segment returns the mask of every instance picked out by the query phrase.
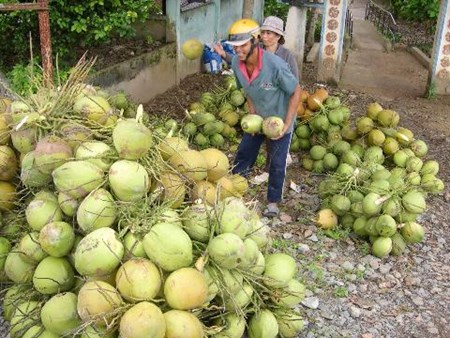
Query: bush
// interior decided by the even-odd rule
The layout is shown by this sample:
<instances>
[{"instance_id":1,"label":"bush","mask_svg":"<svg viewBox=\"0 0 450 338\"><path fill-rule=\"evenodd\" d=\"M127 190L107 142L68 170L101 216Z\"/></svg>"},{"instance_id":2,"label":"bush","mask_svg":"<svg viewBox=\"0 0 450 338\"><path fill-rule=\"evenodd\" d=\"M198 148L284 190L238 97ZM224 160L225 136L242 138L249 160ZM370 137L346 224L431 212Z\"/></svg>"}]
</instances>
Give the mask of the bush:
<instances>
[{"instance_id":1,"label":"bush","mask_svg":"<svg viewBox=\"0 0 450 338\"><path fill-rule=\"evenodd\" d=\"M73 62L73 53L74 47L81 47L86 48L102 43L106 43L116 37L124 38L131 37L135 34L132 24L138 21L144 21L149 15L158 13L160 10L153 0L82 0L78 1L60 0L50 0L50 21L52 45L53 52L64 58L69 58L68 62ZM39 33L37 13L30 11L2 12L0 16L0 54L3 62L0 67L12 68L15 63L26 64L30 56L30 35L35 50L34 55L39 54ZM32 1L0 0L7 3L28 2Z\"/></svg>"},{"instance_id":2,"label":"bush","mask_svg":"<svg viewBox=\"0 0 450 338\"><path fill-rule=\"evenodd\" d=\"M391 0L391 4L394 12L397 16L405 19L417 21L428 20L437 20L439 14L440 4L440 0Z\"/></svg>"}]
</instances>

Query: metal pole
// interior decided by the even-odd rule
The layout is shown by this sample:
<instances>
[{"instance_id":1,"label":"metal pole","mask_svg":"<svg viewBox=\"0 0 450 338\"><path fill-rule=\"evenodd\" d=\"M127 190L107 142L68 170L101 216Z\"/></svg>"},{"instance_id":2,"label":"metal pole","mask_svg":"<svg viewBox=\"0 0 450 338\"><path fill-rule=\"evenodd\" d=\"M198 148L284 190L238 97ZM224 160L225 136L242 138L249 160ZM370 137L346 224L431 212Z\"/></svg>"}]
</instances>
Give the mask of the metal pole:
<instances>
[{"instance_id":1,"label":"metal pole","mask_svg":"<svg viewBox=\"0 0 450 338\"><path fill-rule=\"evenodd\" d=\"M42 4L46 10L38 10L39 30L41 51L44 76L44 84L49 85L53 84L53 78L52 55L51 42L50 29L50 25L48 5L48 0L38 0L38 3Z\"/></svg>"}]
</instances>

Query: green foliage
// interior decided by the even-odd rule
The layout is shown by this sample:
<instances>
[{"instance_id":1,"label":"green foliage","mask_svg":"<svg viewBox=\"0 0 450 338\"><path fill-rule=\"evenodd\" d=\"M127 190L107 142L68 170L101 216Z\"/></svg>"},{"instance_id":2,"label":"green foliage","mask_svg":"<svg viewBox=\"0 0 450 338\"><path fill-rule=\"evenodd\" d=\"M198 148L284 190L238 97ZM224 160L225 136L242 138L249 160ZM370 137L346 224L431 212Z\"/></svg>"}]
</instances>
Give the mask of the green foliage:
<instances>
[{"instance_id":1,"label":"green foliage","mask_svg":"<svg viewBox=\"0 0 450 338\"><path fill-rule=\"evenodd\" d=\"M14 65L13 69L7 74L7 76L10 82L11 88L14 92L22 96L28 95L32 93L35 93L38 88L38 84L42 84L43 80L43 74L42 69L35 60L32 64L25 65L19 64ZM58 80L65 83L69 75L69 71L59 71L58 74L55 74L54 78L55 84Z\"/></svg>"},{"instance_id":2,"label":"green foliage","mask_svg":"<svg viewBox=\"0 0 450 338\"><path fill-rule=\"evenodd\" d=\"M50 0L50 21L52 45L54 54L58 53L62 57L74 57L73 52L76 47L88 48L97 44L108 42L113 38L132 37L134 33L133 22L144 21L150 14L154 14L160 11L154 0L113 0L109 1L99 0L83 0L79 1L57 0ZM3 62L0 66L8 68L17 63L26 63L30 55L30 35L35 52L39 51L39 45L38 14L34 11L17 11L13 12L0 13L0 52ZM18 2L31 2L8 0L9 3ZM69 58L69 62L74 62Z\"/></svg>"},{"instance_id":3,"label":"green foliage","mask_svg":"<svg viewBox=\"0 0 450 338\"><path fill-rule=\"evenodd\" d=\"M400 17L407 19L416 21L427 20L436 20L439 14L440 4L440 0L392 0L391 4L395 14Z\"/></svg>"},{"instance_id":4,"label":"green foliage","mask_svg":"<svg viewBox=\"0 0 450 338\"><path fill-rule=\"evenodd\" d=\"M289 9L289 5L285 3L282 3L277 0L267 0L265 1L264 2L264 17L272 16L276 16L280 18L286 23L288 13Z\"/></svg>"}]
</instances>

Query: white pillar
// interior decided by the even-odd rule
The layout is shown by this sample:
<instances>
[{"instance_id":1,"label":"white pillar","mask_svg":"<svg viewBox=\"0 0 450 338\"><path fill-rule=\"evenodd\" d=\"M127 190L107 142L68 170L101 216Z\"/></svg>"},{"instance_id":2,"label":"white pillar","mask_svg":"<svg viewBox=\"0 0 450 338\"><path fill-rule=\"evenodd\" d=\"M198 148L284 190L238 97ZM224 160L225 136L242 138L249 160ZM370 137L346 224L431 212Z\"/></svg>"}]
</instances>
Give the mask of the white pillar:
<instances>
[{"instance_id":1,"label":"white pillar","mask_svg":"<svg viewBox=\"0 0 450 338\"><path fill-rule=\"evenodd\" d=\"M444 95L450 95L450 0L441 0L440 12L436 30L432 56L432 61L429 75L428 86L428 91L433 91L437 94Z\"/></svg>"},{"instance_id":2,"label":"white pillar","mask_svg":"<svg viewBox=\"0 0 450 338\"><path fill-rule=\"evenodd\" d=\"M322 21L322 30L319 54L318 71L318 81L320 81L337 84L340 80L343 49L343 43L345 32L345 23L347 8L347 0L329 0L324 2Z\"/></svg>"},{"instance_id":3,"label":"white pillar","mask_svg":"<svg viewBox=\"0 0 450 338\"><path fill-rule=\"evenodd\" d=\"M301 78L303 63L305 42L306 20L307 7L302 7L290 6L287 19L285 31L285 47L289 49L295 56L297 60L299 77Z\"/></svg>"}]
</instances>

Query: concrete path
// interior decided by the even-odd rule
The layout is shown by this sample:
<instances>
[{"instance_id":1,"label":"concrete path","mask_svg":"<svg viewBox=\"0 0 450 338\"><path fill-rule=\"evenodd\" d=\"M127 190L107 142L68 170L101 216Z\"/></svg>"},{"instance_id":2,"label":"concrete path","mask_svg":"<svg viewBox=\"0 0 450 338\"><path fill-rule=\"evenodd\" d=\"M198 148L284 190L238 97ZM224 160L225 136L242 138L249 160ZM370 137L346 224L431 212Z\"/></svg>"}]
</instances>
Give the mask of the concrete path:
<instances>
[{"instance_id":1,"label":"concrete path","mask_svg":"<svg viewBox=\"0 0 450 338\"><path fill-rule=\"evenodd\" d=\"M350 7L352 11L354 19L352 48L348 51L348 57L344 65L339 88L353 90L363 92L377 96L383 99L390 100L400 96L413 97L423 96L425 92L428 75L428 70L424 67L405 49L397 48L387 53L385 40L370 22L364 20L364 11L366 0L355 0Z\"/></svg>"}]
</instances>

